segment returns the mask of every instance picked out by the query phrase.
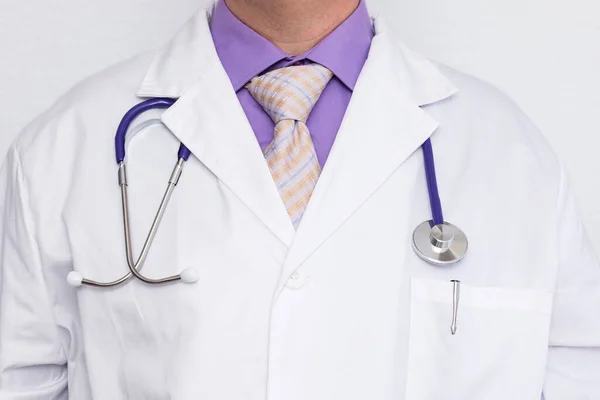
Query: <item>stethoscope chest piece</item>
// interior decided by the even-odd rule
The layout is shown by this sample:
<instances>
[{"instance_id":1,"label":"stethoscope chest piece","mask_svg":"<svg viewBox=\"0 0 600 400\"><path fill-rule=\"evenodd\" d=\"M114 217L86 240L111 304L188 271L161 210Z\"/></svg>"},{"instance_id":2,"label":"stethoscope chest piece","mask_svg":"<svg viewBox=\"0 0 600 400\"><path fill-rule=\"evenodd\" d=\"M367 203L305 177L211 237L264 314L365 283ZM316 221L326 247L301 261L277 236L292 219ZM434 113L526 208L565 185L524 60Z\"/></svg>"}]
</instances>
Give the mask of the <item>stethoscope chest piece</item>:
<instances>
[{"instance_id":1,"label":"stethoscope chest piece","mask_svg":"<svg viewBox=\"0 0 600 400\"><path fill-rule=\"evenodd\" d=\"M452 224L447 222L434 226L432 221L425 221L416 228L413 234L413 247L417 255L425 261L433 265L440 266L445 266L454 264L463 259L466 254L468 247L468 241L466 236L462 230Z\"/></svg>"}]
</instances>

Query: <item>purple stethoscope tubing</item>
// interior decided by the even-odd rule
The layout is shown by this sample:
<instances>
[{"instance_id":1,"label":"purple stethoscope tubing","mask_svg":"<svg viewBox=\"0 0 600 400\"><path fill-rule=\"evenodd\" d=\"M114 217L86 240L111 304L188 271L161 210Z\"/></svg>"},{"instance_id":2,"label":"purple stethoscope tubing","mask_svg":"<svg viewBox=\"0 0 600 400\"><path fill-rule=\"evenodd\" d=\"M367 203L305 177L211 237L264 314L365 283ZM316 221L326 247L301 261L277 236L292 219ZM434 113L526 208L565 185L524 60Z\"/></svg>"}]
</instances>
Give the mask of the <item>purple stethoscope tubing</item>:
<instances>
[{"instance_id":1,"label":"purple stethoscope tubing","mask_svg":"<svg viewBox=\"0 0 600 400\"><path fill-rule=\"evenodd\" d=\"M148 111L156 109L166 109L172 106L176 101L175 99L165 98L152 98L137 104L126 113L119 124L115 138L115 151L117 164L119 164L125 160L126 150L126 136L130 126L137 117ZM191 154L190 150L185 146L181 144L178 155L178 158L187 161Z\"/></svg>"},{"instance_id":2,"label":"purple stethoscope tubing","mask_svg":"<svg viewBox=\"0 0 600 400\"><path fill-rule=\"evenodd\" d=\"M429 138L423 143L422 148L424 159L424 164L427 184L433 221L433 225L440 225L444 223L441 201L438 188L436 173L435 164L431 139Z\"/></svg>"}]
</instances>

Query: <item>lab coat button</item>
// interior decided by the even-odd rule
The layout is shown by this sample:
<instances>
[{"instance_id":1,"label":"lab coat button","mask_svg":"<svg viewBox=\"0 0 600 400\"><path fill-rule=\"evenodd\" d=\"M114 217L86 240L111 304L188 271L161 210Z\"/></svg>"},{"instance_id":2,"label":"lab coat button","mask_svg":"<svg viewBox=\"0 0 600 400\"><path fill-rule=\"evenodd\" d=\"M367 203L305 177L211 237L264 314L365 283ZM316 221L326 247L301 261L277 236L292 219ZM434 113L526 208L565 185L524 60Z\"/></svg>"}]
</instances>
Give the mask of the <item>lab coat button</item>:
<instances>
[{"instance_id":1,"label":"lab coat button","mask_svg":"<svg viewBox=\"0 0 600 400\"><path fill-rule=\"evenodd\" d=\"M297 290L301 289L305 287L310 283L311 279L311 277L297 271L292 274L292 275L288 280L286 284L286 287L293 290Z\"/></svg>"}]
</instances>

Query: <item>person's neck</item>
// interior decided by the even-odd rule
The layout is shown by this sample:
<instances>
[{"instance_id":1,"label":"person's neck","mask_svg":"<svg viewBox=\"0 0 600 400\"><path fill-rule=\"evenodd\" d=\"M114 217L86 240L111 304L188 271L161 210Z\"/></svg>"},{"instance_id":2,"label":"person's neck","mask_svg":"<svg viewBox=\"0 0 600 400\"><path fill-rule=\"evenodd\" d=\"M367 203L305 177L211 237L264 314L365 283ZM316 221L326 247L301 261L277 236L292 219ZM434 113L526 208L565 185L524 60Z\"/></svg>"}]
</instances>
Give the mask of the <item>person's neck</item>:
<instances>
[{"instance_id":1,"label":"person's neck","mask_svg":"<svg viewBox=\"0 0 600 400\"><path fill-rule=\"evenodd\" d=\"M336 28L355 11L361 0L218 0L224 1L234 15L245 24L266 38L286 53L292 55L299 55L311 49Z\"/></svg>"}]
</instances>

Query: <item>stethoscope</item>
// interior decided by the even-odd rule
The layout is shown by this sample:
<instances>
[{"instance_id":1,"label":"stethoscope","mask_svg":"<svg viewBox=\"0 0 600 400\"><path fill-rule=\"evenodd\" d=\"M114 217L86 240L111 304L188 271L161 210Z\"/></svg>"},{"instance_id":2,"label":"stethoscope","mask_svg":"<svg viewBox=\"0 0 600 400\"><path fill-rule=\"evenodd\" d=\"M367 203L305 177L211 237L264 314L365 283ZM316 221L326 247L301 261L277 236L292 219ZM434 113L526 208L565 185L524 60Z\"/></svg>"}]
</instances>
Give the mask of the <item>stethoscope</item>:
<instances>
[{"instance_id":1,"label":"stethoscope","mask_svg":"<svg viewBox=\"0 0 600 400\"><path fill-rule=\"evenodd\" d=\"M126 168L126 158L127 134L132 123L137 117L146 112L155 109L167 109L175 103L174 99L160 98L154 98L143 102L135 106L126 113L118 127L115 139L116 159L118 166L118 182L121 193L124 233L127 264L129 268L129 272L120 278L110 282L100 282L85 278L79 273L75 271L68 274L67 281L70 285L77 287L84 285L102 288L108 288L120 285L128 281L134 276L143 282L152 285L169 283L179 281L186 283L195 283L198 279L196 271L190 268L183 270L180 274L158 279L151 279L142 274L141 270L145 262L154 239L175 187L178 183L182 173L184 164L189 158L191 154L190 150L182 144L179 148L177 162L169 179L168 184L138 259L134 264L132 252L128 195L127 188L128 184ZM151 120L138 127L137 131L142 129L161 120Z\"/></svg>"},{"instance_id":2,"label":"stethoscope","mask_svg":"<svg viewBox=\"0 0 600 400\"><path fill-rule=\"evenodd\" d=\"M194 283L199 279L195 269L188 268L175 275L158 279L151 279L142 274L141 271L175 187L179 182L185 162L189 159L192 152L182 143L178 152L178 160L169 179L167 187L138 259L134 262L132 253L127 186L126 160L127 134L133 121L143 113L156 109L166 109L172 106L176 100L164 98L157 98L147 100L135 106L126 113L118 127L115 139L116 159L118 166L118 182L121 193L126 260L130 272L111 282L100 282L85 278L79 272L73 271L68 275L67 280L70 285L77 287L84 285L102 288L108 288L120 285L135 277L146 284L157 285L180 281L184 283ZM456 264L466 256L468 245L467 236L456 226L444 220L438 188L431 140L427 139L422 146L429 197L432 214L432 220L425 221L413 231L412 246L416 254L423 260L435 266L444 266ZM142 129L161 120L151 120L138 127L137 131Z\"/></svg>"}]
</instances>

